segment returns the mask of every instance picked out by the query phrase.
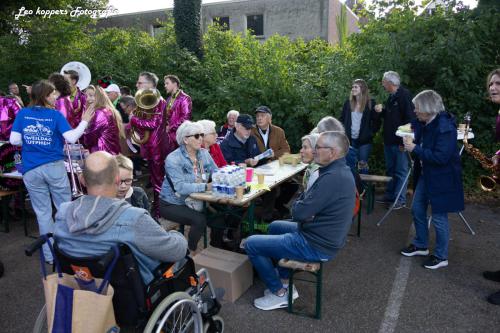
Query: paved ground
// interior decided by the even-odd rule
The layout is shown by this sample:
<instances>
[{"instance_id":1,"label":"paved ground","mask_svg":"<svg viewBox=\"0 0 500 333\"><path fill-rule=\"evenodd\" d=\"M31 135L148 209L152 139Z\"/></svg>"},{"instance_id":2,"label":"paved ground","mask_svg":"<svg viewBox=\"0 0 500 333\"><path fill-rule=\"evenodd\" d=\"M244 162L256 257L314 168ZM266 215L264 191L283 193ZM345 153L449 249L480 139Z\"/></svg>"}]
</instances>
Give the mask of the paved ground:
<instances>
[{"instance_id":1,"label":"paved ground","mask_svg":"<svg viewBox=\"0 0 500 333\"><path fill-rule=\"evenodd\" d=\"M327 264L324 280L323 317L321 321L290 315L283 310L267 312L259 311L252 306L252 300L263 293L263 285L259 280L234 304L224 304L221 314L226 322L226 332L438 332L500 332L500 306L492 306L484 300L488 294L500 289L500 284L482 279L481 272L488 269L500 269L500 207L494 208L468 204L465 214L476 232L476 236L469 235L457 215L451 215L450 267L434 271L427 270L421 267L422 258L404 258L398 254L398 250L407 243L412 231L409 210L396 211L380 228L374 225L385 210L379 206L369 220L364 219L361 238L350 236L345 248L333 262ZM37 258L24 257L23 248L32 240L24 237L20 222L11 222L12 230L8 234L0 233L0 259L5 263L6 273L0 281L0 332L29 332L44 301ZM298 284L300 296L296 304L302 307L314 304L311 287ZM36 228L31 221L31 232L36 232Z\"/></svg>"}]
</instances>

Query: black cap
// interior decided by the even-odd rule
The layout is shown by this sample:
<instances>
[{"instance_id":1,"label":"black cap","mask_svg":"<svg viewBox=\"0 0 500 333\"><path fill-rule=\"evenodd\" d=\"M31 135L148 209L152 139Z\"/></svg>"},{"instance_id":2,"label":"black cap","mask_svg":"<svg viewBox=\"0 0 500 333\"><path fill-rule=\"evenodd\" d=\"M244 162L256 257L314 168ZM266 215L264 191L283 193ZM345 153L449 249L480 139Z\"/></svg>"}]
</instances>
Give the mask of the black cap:
<instances>
[{"instance_id":1,"label":"black cap","mask_svg":"<svg viewBox=\"0 0 500 333\"><path fill-rule=\"evenodd\" d=\"M268 107L264 105L263 106L259 106L255 111L255 113L262 112L262 113L266 113L272 115L272 113L269 107Z\"/></svg>"},{"instance_id":2,"label":"black cap","mask_svg":"<svg viewBox=\"0 0 500 333\"><path fill-rule=\"evenodd\" d=\"M255 127L255 123L251 115L245 114L240 114L237 119L236 122L241 124L243 126L248 129Z\"/></svg>"}]
</instances>

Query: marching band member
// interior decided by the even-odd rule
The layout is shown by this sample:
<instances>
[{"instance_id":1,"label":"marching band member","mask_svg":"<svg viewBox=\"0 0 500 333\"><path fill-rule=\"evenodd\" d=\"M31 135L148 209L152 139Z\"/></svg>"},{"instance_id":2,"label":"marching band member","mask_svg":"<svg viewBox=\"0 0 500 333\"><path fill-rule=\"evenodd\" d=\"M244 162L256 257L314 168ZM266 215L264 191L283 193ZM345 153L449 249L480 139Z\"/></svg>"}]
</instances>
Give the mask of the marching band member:
<instances>
[{"instance_id":1,"label":"marching band member","mask_svg":"<svg viewBox=\"0 0 500 333\"><path fill-rule=\"evenodd\" d=\"M55 88L59 95L55 103L55 109L61 112L61 113L68 121L68 115L71 119L71 113L73 113L73 105L70 99L71 91L71 87L69 81L62 75L58 73L54 73L49 76L49 82L53 84Z\"/></svg>"},{"instance_id":2,"label":"marching band member","mask_svg":"<svg viewBox=\"0 0 500 333\"><path fill-rule=\"evenodd\" d=\"M82 114L85 109L86 103L86 97L84 93L80 89L77 85L79 79L79 75L77 71L73 70L64 70L64 76L69 80L71 88L70 100L72 101L73 112L69 113L67 119L71 127L75 128L80 122Z\"/></svg>"},{"instance_id":3,"label":"marching band member","mask_svg":"<svg viewBox=\"0 0 500 333\"><path fill-rule=\"evenodd\" d=\"M148 141L142 144L140 150L142 157L148 161L150 176L150 180L153 187L153 194L152 215L155 219L159 217L159 195L165 174L164 167L164 161L167 155L167 138L165 134L166 124L165 109L167 105L165 100L161 98L157 106L151 110L151 116L147 119L141 118L136 115L131 115L129 123L129 127L143 135L148 130L150 134ZM158 78L154 73L148 72L142 72L139 75L136 85L137 89L156 89L158 82Z\"/></svg>"},{"instance_id":4,"label":"marching band member","mask_svg":"<svg viewBox=\"0 0 500 333\"><path fill-rule=\"evenodd\" d=\"M95 114L83 136L83 143L88 148L91 153L97 151L105 151L113 155L117 155L121 153L120 142L120 137L124 138L123 124L120 114L113 106L107 95L101 87L90 86L86 89L87 99L87 107L94 110Z\"/></svg>"},{"instance_id":5,"label":"marching band member","mask_svg":"<svg viewBox=\"0 0 500 333\"><path fill-rule=\"evenodd\" d=\"M176 139L176 133L179 126L186 120L191 119L192 105L191 97L183 92L180 88L181 84L179 78L174 75L166 75L164 78L164 82L165 88L169 97L167 100L167 106L166 110L167 116L167 132L168 140L167 155L178 147Z\"/></svg>"},{"instance_id":6,"label":"marching band member","mask_svg":"<svg viewBox=\"0 0 500 333\"><path fill-rule=\"evenodd\" d=\"M82 121L75 129L71 129L66 119L54 109L58 93L53 84L43 79L33 84L30 94L31 106L20 110L15 119L9 141L13 145L22 146L23 170L23 181L29 193L32 206L37 218L40 234L54 233L54 222L52 218L52 207L51 198L57 210L62 203L71 200L71 190L64 162L63 146L65 141L72 143L76 142L83 133L93 115L93 110L87 110L82 116ZM53 260L51 252L45 243L44 248L45 260L51 264Z\"/></svg>"},{"instance_id":7,"label":"marching band member","mask_svg":"<svg viewBox=\"0 0 500 333\"><path fill-rule=\"evenodd\" d=\"M8 141L10 136L11 130L16 116L21 107L16 98L8 96L0 96L0 141Z\"/></svg>"}]
</instances>

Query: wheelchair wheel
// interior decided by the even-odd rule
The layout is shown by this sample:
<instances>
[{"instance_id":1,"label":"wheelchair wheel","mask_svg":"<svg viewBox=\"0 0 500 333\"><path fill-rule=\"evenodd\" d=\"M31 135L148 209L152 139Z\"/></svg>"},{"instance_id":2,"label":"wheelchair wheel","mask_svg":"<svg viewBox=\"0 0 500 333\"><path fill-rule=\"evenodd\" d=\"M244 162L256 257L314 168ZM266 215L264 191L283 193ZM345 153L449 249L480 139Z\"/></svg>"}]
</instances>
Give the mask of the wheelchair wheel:
<instances>
[{"instance_id":1,"label":"wheelchair wheel","mask_svg":"<svg viewBox=\"0 0 500 333\"><path fill-rule=\"evenodd\" d=\"M218 316L213 316L212 319L214 324L213 325L209 325L211 324L207 322L204 327L204 333L223 333L224 331L224 321L222 317Z\"/></svg>"},{"instance_id":2,"label":"wheelchair wheel","mask_svg":"<svg viewBox=\"0 0 500 333\"><path fill-rule=\"evenodd\" d=\"M149 319L143 333L158 333L162 332L177 333L203 333L203 323L200 311L196 303L188 293L184 292L175 292L164 299L155 310Z\"/></svg>"},{"instance_id":3,"label":"wheelchair wheel","mask_svg":"<svg viewBox=\"0 0 500 333\"><path fill-rule=\"evenodd\" d=\"M44 304L35 322L34 328L33 329L33 333L40 333L44 332L45 333L48 331L47 316L46 308L46 304Z\"/></svg>"}]
</instances>

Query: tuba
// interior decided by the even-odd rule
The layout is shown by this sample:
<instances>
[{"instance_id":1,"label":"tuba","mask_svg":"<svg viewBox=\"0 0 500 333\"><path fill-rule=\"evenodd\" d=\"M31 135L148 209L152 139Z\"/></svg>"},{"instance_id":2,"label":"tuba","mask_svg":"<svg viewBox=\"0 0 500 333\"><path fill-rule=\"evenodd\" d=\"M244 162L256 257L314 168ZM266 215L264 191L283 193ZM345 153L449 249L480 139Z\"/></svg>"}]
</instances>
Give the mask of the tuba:
<instances>
[{"instance_id":1,"label":"tuba","mask_svg":"<svg viewBox=\"0 0 500 333\"><path fill-rule=\"evenodd\" d=\"M482 175L479 180L479 184L481 189L489 192L495 190L496 185L500 183L500 164L494 165L492 161L479 150L479 149L468 143L468 133L470 125L471 116L469 112L464 117L466 126L463 140L464 148L473 158L479 162L484 169L489 171L493 174L490 176Z\"/></svg>"},{"instance_id":2,"label":"tuba","mask_svg":"<svg viewBox=\"0 0 500 333\"><path fill-rule=\"evenodd\" d=\"M134 113L135 116L142 119L150 119L154 112L154 108L158 105L161 99L161 95L158 89L142 89L138 90L134 97L137 107ZM136 129L133 125L132 127L131 134L131 139L137 144L141 145L145 143L149 140L150 134L150 130L145 130L142 139Z\"/></svg>"},{"instance_id":3,"label":"tuba","mask_svg":"<svg viewBox=\"0 0 500 333\"><path fill-rule=\"evenodd\" d=\"M74 61L67 63L61 68L60 73L60 74L64 75L66 71L70 70L74 70L78 73L79 77L77 84L78 88L82 91L88 87L91 81L91 73L88 67L84 64L80 62Z\"/></svg>"}]
</instances>

